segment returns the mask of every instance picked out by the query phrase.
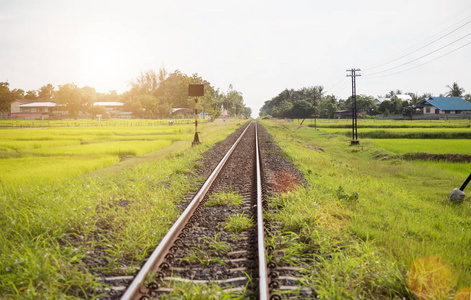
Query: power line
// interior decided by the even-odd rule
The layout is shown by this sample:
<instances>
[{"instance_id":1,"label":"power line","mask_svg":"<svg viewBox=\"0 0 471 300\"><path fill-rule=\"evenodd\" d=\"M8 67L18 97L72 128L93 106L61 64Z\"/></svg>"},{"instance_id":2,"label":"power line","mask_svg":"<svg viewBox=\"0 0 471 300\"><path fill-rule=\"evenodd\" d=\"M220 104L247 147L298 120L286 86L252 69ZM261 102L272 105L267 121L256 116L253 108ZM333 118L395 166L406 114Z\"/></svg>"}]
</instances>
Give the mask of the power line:
<instances>
[{"instance_id":1,"label":"power line","mask_svg":"<svg viewBox=\"0 0 471 300\"><path fill-rule=\"evenodd\" d=\"M471 42L469 42L457 48L442 55L433 59L418 65L401 71L394 73L381 76L373 77L374 78L381 78L390 76L402 73L419 67L428 63L432 62L450 54L466 46L471 44ZM369 75L364 75L367 76Z\"/></svg>"},{"instance_id":2,"label":"power line","mask_svg":"<svg viewBox=\"0 0 471 300\"><path fill-rule=\"evenodd\" d=\"M382 67L391 63L399 60L407 56L417 52L434 43L453 33L467 25L471 23L471 19L469 21L455 29L426 44L415 50L407 53L395 59L389 61L383 64L369 68L365 69L367 71L371 69L376 69ZM469 18L470 17L468 17L463 20L462 20L457 23L456 24L460 23L465 20ZM418 45L422 43L421 41ZM423 42L426 41L425 39ZM414 46L410 47L413 48Z\"/></svg>"},{"instance_id":3,"label":"power line","mask_svg":"<svg viewBox=\"0 0 471 300\"><path fill-rule=\"evenodd\" d=\"M365 76L369 76L387 72L391 70L393 70L399 68L403 66L411 63L428 56L449 46L471 35L471 33L469 33L464 36L452 42L433 51L421 56L417 58L399 65L388 69L364 75Z\"/></svg>"},{"instance_id":4,"label":"power line","mask_svg":"<svg viewBox=\"0 0 471 300\"><path fill-rule=\"evenodd\" d=\"M333 93L333 91L335 91L339 85L339 84L344 83L341 85L344 85L346 80L345 79L347 78L341 78L341 79L331 86L328 90L324 91L324 94Z\"/></svg>"}]
</instances>

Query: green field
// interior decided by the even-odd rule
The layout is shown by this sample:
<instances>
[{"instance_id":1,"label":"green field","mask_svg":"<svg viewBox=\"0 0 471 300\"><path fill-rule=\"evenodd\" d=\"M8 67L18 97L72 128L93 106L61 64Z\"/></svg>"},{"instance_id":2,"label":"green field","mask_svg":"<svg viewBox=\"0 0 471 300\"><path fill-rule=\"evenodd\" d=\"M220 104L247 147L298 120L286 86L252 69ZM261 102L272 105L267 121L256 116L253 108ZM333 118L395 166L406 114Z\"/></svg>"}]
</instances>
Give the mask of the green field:
<instances>
[{"instance_id":1,"label":"green field","mask_svg":"<svg viewBox=\"0 0 471 300\"><path fill-rule=\"evenodd\" d=\"M192 126L63 128L0 130L0 228L0 299L82 299L84 292L98 296L104 286L87 270L85 261L104 258L108 263L99 270L106 273L121 270L122 275L132 275L145 260L147 255L158 243L179 213L178 204L202 178L190 176L200 165L203 152L240 126L236 121L207 123L200 128L203 145L191 148ZM469 164L438 161L403 160L400 155L383 159L396 151L381 142L403 143L398 151L409 152L428 143L430 152L443 144L448 153L462 153L454 139L361 139L359 146L350 146L350 138L341 133L299 125L295 122L270 120L263 123L283 150L283 156L292 161L304 175L308 184L288 193L270 196L268 203L278 211L268 217L283 226L283 231L267 237L267 243L286 253L278 264L305 268L305 286L315 289L321 299L414 299L416 291L427 292L433 299L453 299L457 292L471 286L471 203L468 195L462 204L451 204L446 199L451 190L460 186L471 171ZM468 131L466 124L448 122L446 130ZM439 132L435 126L424 126L413 130ZM121 268L128 257L136 257L133 265ZM393 122L399 131L409 122ZM414 289L413 278L422 283L420 289ZM413 267L418 264L424 269L417 273Z\"/></svg>"},{"instance_id":2,"label":"green field","mask_svg":"<svg viewBox=\"0 0 471 300\"><path fill-rule=\"evenodd\" d=\"M459 154L471 154L471 140L449 139L425 139L421 140L415 139L378 139L373 141L376 146L397 153L411 153L415 152L434 153Z\"/></svg>"},{"instance_id":3,"label":"green field","mask_svg":"<svg viewBox=\"0 0 471 300\"><path fill-rule=\"evenodd\" d=\"M104 259L109 263L99 270L104 273L120 271L124 275L133 274L156 246L178 215L178 202L193 189L193 184L201 180L194 173L202 154L218 141L224 139L241 125L237 120L218 121L200 126L200 140L204 143L197 147L191 147L193 126L113 128L76 128L0 130L3 146L0 161L0 293L0 299L83 299L85 293L99 298L100 290L106 288L86 266L85 260ZM122 261L130 256L135 258L134 264L122 269ZM107 154L124 148L128 149L125 155ZM71 141L71 145L63 145L61 141ZM28 134L32 141L28 143ZM158 150L163 145L170 145Z\"/></svg>"},{"instance_id":4,"label":"green field","mask_svg":"<svg viewBox=\"0 0 471 300\"><path fill-rule=\"evenodd\" d=\"M462 204L450 204L446 198L453 188L460 187L471 172L470 163L452 163L440 161L403 160L400 156L384 159L391 153L411 153L417 151L429 153L469 154L471 149L470 140L440 139L360 139L359 146L350 146L350 137L337 129L301 127L296 122L276 121L263 121L279 144L307 178L309 185L289 194L274 198L276 207L283 207L282 212L273 218L285 225L285 235L294 234L301 242L291 247L297 249L317 249L316 263L309 266L310 285L325 299L386 299L415 298L413 294L432 299L453 299L456 293L471 286L471 204L468 195ZM450 122L410 129L404 128L409 122L396 122L370 130L431 132L450 131L467 131L466 122ZM436 128L445 124L448 128ZM392 124L397 129L389 129Z\"/></svg>"},{"instance_id":5,"label":"green field","mask_svg":"<svg viewBox=\"0 0 471 300\"><path fill-rule=\"evenodd\" d=\"M471 120L415 120L411 121L405 120L387 120L365 119L357 119L358 128L471 128ZM351 128L352 124L352 119L316 119L318 120L309 119L304 121L303 125L322 128ZM293 123L298 124L303 120L293 120Z\"/></svg>"},{"instance_id":6,"label":"green field","mask_svg":"<svg viewBox=\"0 0 471 300\"><path fill-rule=\"evenodd\" d=\"M0 180L5 184L11 185L58 180L84 174L116 163L125 158L144 155L169 146L175 141L192 141L194 134L194 125L154 126L136 126L142 122L136 120L132 121L121 121L122 126L57 128L53 127L29 129L0 129L0 158L3 162L0 166Z\"/></svg>"},{"instance_id":7,"label":"green field","mask_svg":"<svg viewBox=\"0 0 471 300\"><path fill-rule=\"evenodd\" d=\"M57 128L86 127L137 127L156 126L169 125L169 119L151 120L153 119L101 119L99 123L99 120L79 119L77 120L4 120L0 120L0 129L4 128L7 129L34 128ZM188 125L194 123L194 119L172 119L174 125ZM209 120L203 119L198 122L203 124Z\"/></svg>"}]
</instances>

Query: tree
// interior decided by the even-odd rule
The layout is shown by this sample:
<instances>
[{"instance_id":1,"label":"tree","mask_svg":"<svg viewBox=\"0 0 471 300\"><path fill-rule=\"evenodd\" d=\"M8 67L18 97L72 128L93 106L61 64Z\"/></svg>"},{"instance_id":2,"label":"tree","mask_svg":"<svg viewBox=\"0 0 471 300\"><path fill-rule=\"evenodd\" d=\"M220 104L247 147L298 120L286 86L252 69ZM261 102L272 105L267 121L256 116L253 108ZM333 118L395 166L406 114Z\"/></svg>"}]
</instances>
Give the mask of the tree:
<instances>
[{"instance_id":1,"label":"tree","mask_svg":"<svg viewBox=\"0 0 471 300\"><path fill-rule=\"evenodd\" d=\"M78 88L74 83L67 83L69 84L60 85L58 91L55 91L54 98L58 104L63 104L67 109L70 116L76 118L79 112L88 110L92 103L90 102L91 100L90 96L86 94L85 90Z\"/></svg>"},{"instance_id":2,"label":"tree","mask_svg":"<svg viewBox=\"0 0 471 300\"><path fill-rule=\"evenodd\" d=\"M15 95L10 91L8 82L0 82L0 114L6 114L10 113L11 108L10 105L15 99Z\"/></svg>"},{"instance_id":3,"label":"tree","mask_svg":"<svg viewBox=\"0 0 471 300\"><path fill-rule=\"evenodd\" d=\"M337 101L335 96L333 95L329 95L323 99L319 105L319 115L323 118L333 118L334 114L337 109Z\"/></svg>"},{"instance_id":4,"label":"tree","mask_svg":"<svg viewBox=\"0 0 471 300\"><path fill-rule=\"evenodd\" d=\"M450 89L449 90L446 94L446 96L451 97L462 97L465 91L463 88L459 87L457 83L455 81L452 86L447 85L446 87Z\"/></svg>"},{"instance_id":5,"label":"tree","mask_svg":"<svg viewBox=\"0 0 471 300\"><path fill-rule=\"evenodd\" d=\"M275 117L280 118L289 117L289 113L290 114L293 107L293 103L287 100L284 100L284 101L275 107L272 111L272 115Z\"/></svg>"},{"instance_id":6,"label":"tree","mask_svg":"<svg viewBox=\"0 0 471 300\"><path fill-rule=\"evenodd\" d=\"M98 115L102 115L104 118L107 113L107 111L105 107L101 106L92 105L88 108L87 112L94 118Z\"/></svg>"},{"instance_id":7,"label":"tree","mask_svg":"<svg viewBox=\"0 0 471 300\"><path fill-rule=\"evenodd\" d=\"M23 91L25 90L19 89L15 89L11 90L11 92L13 95L15 99L24 99L25 92Z\"/></svg>"},{"instance_id":8,"label":"tree","mask_svg":"<svg viewBox=\"0 0 471 300\"><path fill-rule=\"evenodd\" d=\"M43 86L39 89L38 90L38 98L43 101L49 101L53 100L54 92L54 87L52 84L48 84Z\"/></svg>"},{"instance_id":9,"label":"tree","mask_svg":"<svg viewBox=\"0 0 471 300\"><path fill-rule=\"evenodd\" d=\"M244 115L248 118L250 118L252 113L252 109L249 107L245 107L245 111Z\"/></svg>"},{"instance_id":10,"label":"tree","mask_svg":"<svg viewBox=\"0 0 471 300\"><path fill-rule=\"evenodd\" d=\"M36 90L31 90L27 91L25 96L24 97L25 99L30 100L36 100L38 99L37 92Z\"/></svg>"},{"instance_id":11,"label":"tree","mask_svg":"<svg viewBox=\"0 0 471 300\"><path fill-rule=\"evenodd\" d=\"M418 93L407 93L407 96L408 94L411 98L411 105L416 105L420 100L419 95L418 97Z\"/></svg>"},{"instance_id":12,"label":"tree","mask_svg":"<svg viewBox=\"0 0 471 300\"><path fill-rule=\"evenodd\" d=\"M360 95L356 95L356 104L357 112L365 112L369 115L376 115L378 112L378 108L376 104L373 96ZM352 110L353 102L353 100L351 96L344 102L343 107L346 110ZM386 100L381 103L387 102L383 106L389 105L392 101ZM396 99L398 98L394 96L395 100Z\"/></svg>"}]
</instances>

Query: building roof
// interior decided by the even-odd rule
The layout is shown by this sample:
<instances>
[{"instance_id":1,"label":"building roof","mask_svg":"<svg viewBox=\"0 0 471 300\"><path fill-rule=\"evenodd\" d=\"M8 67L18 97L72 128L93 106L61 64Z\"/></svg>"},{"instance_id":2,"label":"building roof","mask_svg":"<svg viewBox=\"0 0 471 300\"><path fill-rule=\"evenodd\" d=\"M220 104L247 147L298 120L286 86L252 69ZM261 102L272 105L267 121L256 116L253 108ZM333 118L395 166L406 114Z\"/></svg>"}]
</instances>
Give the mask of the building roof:
<instances>
[{"instance_id":1,"label":"building roof","mask_svg":"<svg viewBox=\"0 0 471 300\"><path fill-rule=\"evenodd\" d=\"M471 103L470 103L463 99L459 97L431 97L431 98L420 101L417 105L419 107L432 105L439 109L444 111L451 110L458 110L463 111L470 110L471 112Z\"/></svg>"},{"instance_id":2,"label":"building roof","mask_svg":"<svg viewBox=\"0 0 471 300\"><path fill-rule=\"evenodd\" d=\"M172 111L172 113L194 113L194 110L187 108L173 108Z\"/></svg>"},{"instance_id":3,"label":"building roof","mask_svg":"<svg viewBox=\"0 0 471 300\"><path fill-rule=\"evenodd\" d=\"M56 103L50 102L31 102L33 103L21 104L20 107L55 107L56 105Z\"/></svg>"},{"instance_id":4,"label":"building roof","mask_svg":"<svg viewBox=\"0 0 471 300\"><path fill-rule=\"evenodd\" d=\"M93 106L97 106L110 107L123 106L124 104L120 102L95 102L94 101Z\"/></svg>"},{"instance_id":5,"label":"building roof","mask_svg":"<svg viewBox=\"0 0 471 300\"><path fill-rule=\"evenodd\" d=\"M397 98L403 101L408 101L412 100L412 97L410 95L404 94L399 94L395 96L397 97Z\"/></svg>"}]
</instances>

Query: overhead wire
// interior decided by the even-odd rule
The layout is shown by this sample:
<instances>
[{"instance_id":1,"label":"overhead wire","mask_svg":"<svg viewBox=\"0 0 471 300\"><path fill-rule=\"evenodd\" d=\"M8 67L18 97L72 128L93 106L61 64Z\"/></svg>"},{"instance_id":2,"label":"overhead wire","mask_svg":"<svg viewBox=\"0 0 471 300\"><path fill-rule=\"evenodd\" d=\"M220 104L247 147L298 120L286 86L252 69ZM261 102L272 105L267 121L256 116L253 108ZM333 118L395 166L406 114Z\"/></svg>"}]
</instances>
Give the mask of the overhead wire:
<instances>
[{"instance_id":1,"label":"overhead wire","mask_svg":"<svg viewBox=\"0 0 471 300\"><path fill-rule=\"evenodd\" d=\"M370 76L387 72L396 69L414 62L428 56L441 50L452 45L461 40L471 35L471 33L466 34L466 35L459 38L445 45L426 54L419 57L406 62L396 66L383 70L371 73L364 74L363 76Z\"/></svg>"},{"instance_id":2,"label":"overhead wire","mask_svg":"<svg viewBox=\"0 0 471 300\"><path fill-rule=\"evenodd\" d=\"M337 88L340 84L344 85L345 77L342 78L334 84L328 89L325 92L324 90L324 94L328 94L328 93L332 94L333 92L337 90Z\"/></svg>"},{"instance_id":3,"label":"overhead wire","mask_svg":"<svg viewBox=\"0 0 471 300\"><path fill-rule=\"evenodd\" d=\"M467 25L471 23L471 19L464 24L441 36L414 50L402 55L401 56L396 58L372 67L364 68L364 71L368 71L372 69L377 69L381 67L385 66L403 58L407 56L417 52L432 44L453 33ZM452 28L466 20L470 18L471 18L471 16L467 16L467 17L457 22L443 30L432 36L398 53L397 55L401 55L399 54L405 52L418 46L432 38L451 28Z\"/></svg>"},{"instance_id":4,"label":"overhead wire","mask_svg":"<svg viewBox=\"0 0 471 300\"><path fill-rule=\"evenodd\" d=\"M471 44L471 42L469 42L459 47L444 54L433 59L423 63L410 68L393 73L380 76L372 77L375 78L381 78L390 76L402 73L416 68L431 62L439 59L454 52ZM364 75L367 76L369 75Z\"/></svg>"},{"instance_id":5,"label":"overhead wire","mask_svg":"<svg viewBox=\"0 0 471 300\"><path fill-rule=\"evenodd\" d=\"M376 69L387 65L397 61L405 57L415 53L442 39L457 31L458 30L471 23L471 19L469 21L462 25L445 34L418 48L399 57L389 61L383 64L365 69L365 71L367 71L371 69ZM471 17L468 17L463 20L457 23L454 24L462 23L461 22ZM419 45L425 41L427 40L427 39L417 44ZM412 48L415 46L411 47Z\"/></svg>"}]
</instances>

